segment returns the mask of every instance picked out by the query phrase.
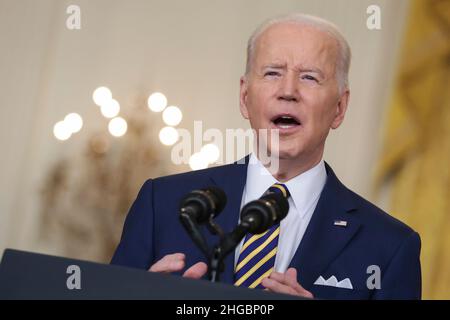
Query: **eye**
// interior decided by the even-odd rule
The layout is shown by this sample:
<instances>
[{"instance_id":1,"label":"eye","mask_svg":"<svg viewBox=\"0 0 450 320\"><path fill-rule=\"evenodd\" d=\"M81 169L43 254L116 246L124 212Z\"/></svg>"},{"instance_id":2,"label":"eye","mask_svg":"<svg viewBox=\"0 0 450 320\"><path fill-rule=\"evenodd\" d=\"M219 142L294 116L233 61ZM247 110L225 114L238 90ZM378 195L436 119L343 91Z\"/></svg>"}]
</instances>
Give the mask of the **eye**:
<instances>
[{"instance_id":1,"label":"eye","mask_svg":"<svg viewBox=\"0 0 450 320\"><path fill-rule=\"evenodd\" d=\"M318 82L318 80L314 77L310 75L304 75L300 78L310 81L313 81Z\"/></svg>"},{"instance_id":2,"label":"eye","mask_svg":"<svg viewBox=\"0 0 450 320\"><path fill-rule=\"evenodd\" d=\"M279 72L275 71L268 71L264 73L264 76L268 76L272 77L279 76L280 74Z\"/></svg>"}]
</instances>

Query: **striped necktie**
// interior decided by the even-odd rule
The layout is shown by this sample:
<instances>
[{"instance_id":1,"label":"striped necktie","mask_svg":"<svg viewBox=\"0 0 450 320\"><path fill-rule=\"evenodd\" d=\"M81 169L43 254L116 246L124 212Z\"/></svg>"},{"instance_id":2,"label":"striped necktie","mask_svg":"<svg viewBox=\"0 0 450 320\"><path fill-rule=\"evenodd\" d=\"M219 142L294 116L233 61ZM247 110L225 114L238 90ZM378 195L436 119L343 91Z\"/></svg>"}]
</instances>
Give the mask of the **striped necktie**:
<instances>
[{"instance_id":1,"label":"striped necktie","mask_svg":"<svg viewBox=\"0 0 450 320\"><path fill-rule=\"evenodd\" d=\"M280 230L280 225L279 223L272 226L270 229L263 233L254 235L250 233L246 235L244 242L239 255L235 270L235 286L241 286L251 288L264 288L261 284L262 279L269 276L273 270L277 251L278 241ZM269 188L265 194L274 192L281 193L287 198L291 195L284 184L276 183Z\"/></svg>"}]
</instances>

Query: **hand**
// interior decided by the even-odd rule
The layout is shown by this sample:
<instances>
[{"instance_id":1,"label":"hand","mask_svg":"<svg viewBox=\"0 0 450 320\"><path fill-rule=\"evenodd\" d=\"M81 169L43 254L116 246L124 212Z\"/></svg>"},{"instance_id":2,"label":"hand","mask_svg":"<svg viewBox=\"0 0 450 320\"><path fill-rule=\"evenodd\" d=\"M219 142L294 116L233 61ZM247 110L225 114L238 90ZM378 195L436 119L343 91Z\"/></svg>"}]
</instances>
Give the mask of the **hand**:
<instances>
[{"instance_id":1,"label":"hand","mask_svg":"<svg viewBox=\"0 0 450 320\"><path fill-rule=\"evenodd\" d=\"M294 268L290 268L284 273L272 272L268 278L264 278L261 284L270 291L273 292L294 295L309 298L313 298L313 294L302 287L297 281L297 270Z\"/></svg>"},{"instance_id":2,"label":"hand","mask_svg":"<svg viewBox=\"0 0 450 320\"><path fill-rule=\"evenodd\" d=\"M174 254L170 254L165 256L150 267L148 271L153 272L168 273L181 271L185 266L185 255L181 253L176 253ZM198 262L192 266L184 272L183 277L194 279L199 279L205 275L207 271L207 265L203 262Z\"/></svg>"}]
</instances>

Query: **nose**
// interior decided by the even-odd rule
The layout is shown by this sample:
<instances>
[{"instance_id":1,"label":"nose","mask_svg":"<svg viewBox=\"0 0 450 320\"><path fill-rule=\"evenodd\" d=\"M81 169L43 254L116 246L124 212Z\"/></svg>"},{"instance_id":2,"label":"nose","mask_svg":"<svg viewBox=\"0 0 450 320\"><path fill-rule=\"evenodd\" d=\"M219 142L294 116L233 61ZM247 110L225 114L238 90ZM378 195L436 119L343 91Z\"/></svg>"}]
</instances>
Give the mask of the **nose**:
<instances>
[{"instance_id":1,"label":"nose","mask_svg":"<svg viewBox=\"0 0 450 320\"><path fill-rule=\"evenodd\" d=\"M280 100L292 102L298 102L299 100L298 87L297 88L298 82L297 75L293 72L287 72L282 79L280 86L279 97L278 95L278 100Z\"/></svg>"}]
</instances>

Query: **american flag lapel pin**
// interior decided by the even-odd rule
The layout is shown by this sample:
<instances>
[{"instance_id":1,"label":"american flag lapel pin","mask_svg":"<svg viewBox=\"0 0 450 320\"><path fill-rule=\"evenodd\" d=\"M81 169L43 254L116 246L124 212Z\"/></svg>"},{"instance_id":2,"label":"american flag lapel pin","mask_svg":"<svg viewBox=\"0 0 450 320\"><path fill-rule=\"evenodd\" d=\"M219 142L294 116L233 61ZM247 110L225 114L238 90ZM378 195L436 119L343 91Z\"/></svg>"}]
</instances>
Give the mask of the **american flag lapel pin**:
<instances>
[{"instance_id":1,"label":"american flag lapel pin","mask_svg":"<svg viewBox=\"0 0 450 320\"><path fill-rule=\"evenodd\" d=\"M334 223L335 226L346 227L347 225L347 221L341 220L335 220Z\"/></svg>"}]
</instances>

